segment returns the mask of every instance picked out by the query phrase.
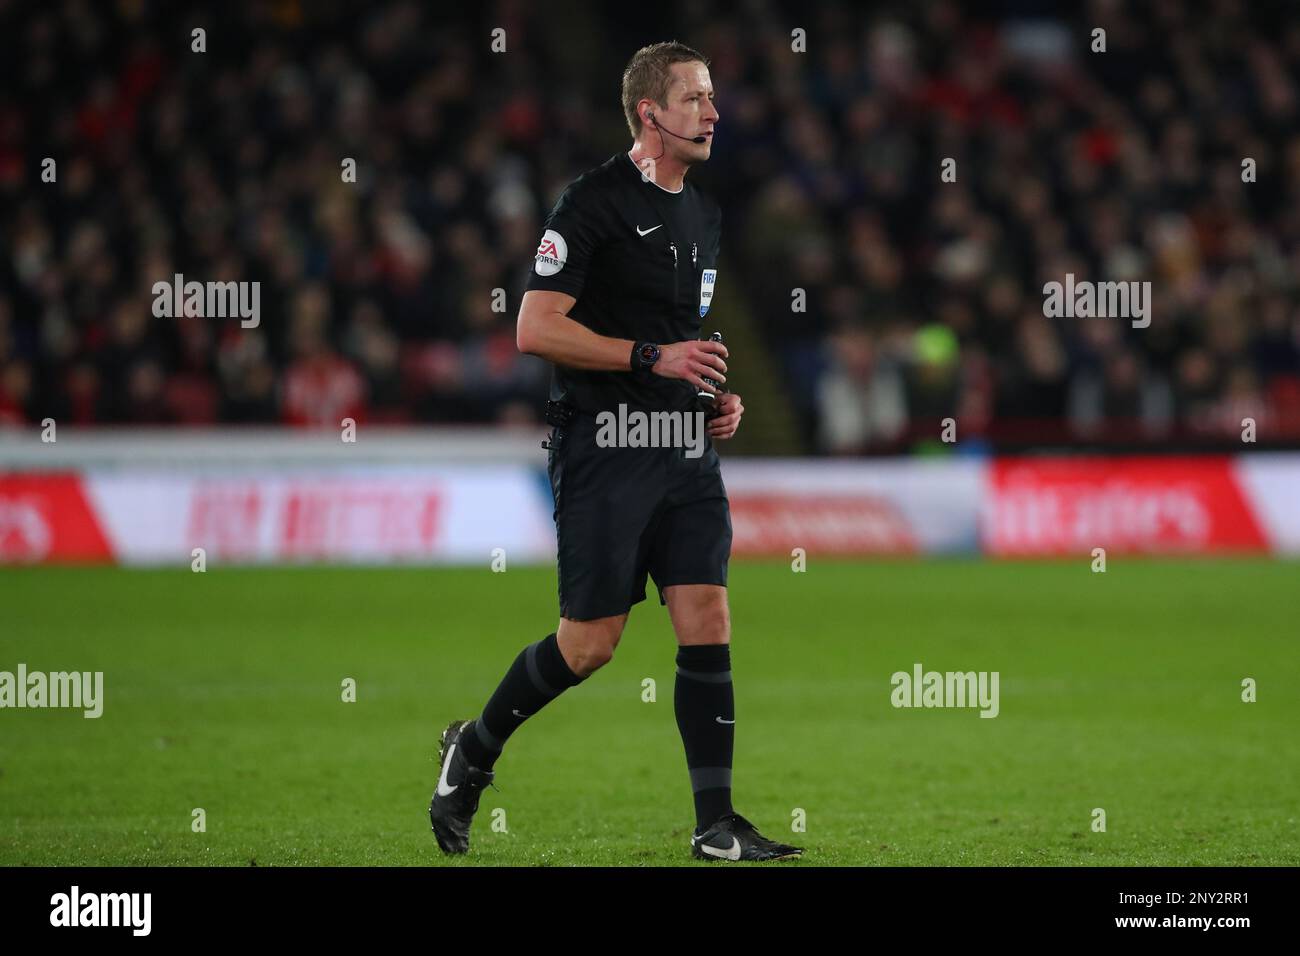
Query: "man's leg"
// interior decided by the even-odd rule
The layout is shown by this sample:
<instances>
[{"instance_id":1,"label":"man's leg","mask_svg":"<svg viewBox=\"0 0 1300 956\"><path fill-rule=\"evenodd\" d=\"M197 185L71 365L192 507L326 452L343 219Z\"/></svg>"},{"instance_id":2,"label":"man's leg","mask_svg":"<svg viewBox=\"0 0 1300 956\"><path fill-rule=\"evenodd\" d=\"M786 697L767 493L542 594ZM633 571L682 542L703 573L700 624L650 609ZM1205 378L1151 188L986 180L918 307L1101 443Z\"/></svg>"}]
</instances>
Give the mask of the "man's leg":
<instances>
[{"instance_id":1,"label":"man's leg","mask_svg":"<svg viewBox=\"0 0 1300 956\"><path fill-rule=\"evenodd\" d=\"M646 555L642 540L656 513L664 484L665 462L658 449L605 449L596 444L595 416L579 415L568 427L553 431L547 467L555 506L558 592L561 620L556 632L522 650L476 720L455 720L442 734L440 750L440 779L430 803L430 821L441 848L448 853L466 853L471 823L483 788L493 783L494 765L508 739L523 722L556 697L609 661L621 636L630 607L645 599Z\"/></svg>"},{"instance_id":2,"label":"man's leg","mask_svg":"<svg viewBox=\"0 0 1300 956\"><path fill-rule=\"evenodd\" d=\"M734 744L734 695L729 656L730 626L726 587L714 585L692 584L667 586L662 590L679 644L674 701L677 722L686 753L699 831L703 830L732 810L731 785Z\"/></svg>"},{"instance_id":3,"label":"man's leg","mask_svg":"<svg viewBox=\"0 0 1300 956\"><path fill-rule=\"evenodd\" d=\"M583 621L562 618L557 632L521 650L482 713L476 720L455 720L444 730L440 742L440 777L429 806L430 823L442 851L461 854L469 850L469 832L483 789L492 783L494 773L491 769L509 736L527 719L569 687L578 684L610 659L628 615L624 614Z\"/></svg>"},{"instance_id":4,"label":"man's leg","mask_svg":"<svg viewBox=\"0 0 1300 956\"><path fill-rule=\"evenodd\" d=\"M510 736L530 717L569 687L574 686L610 660L619 641L628 614L579 622L562 617L557 632L523 648L488 701L482 713L464 732L461 742L470 764L484 770L491 770Z\"/></svg>"},{"instance_id":5,"label":"man's leg","mask_svg":"<svg viewBox=\"0 0 1300 956\"><path fill-rule=\"evenodd\" d=\"M785 859L801 855L801 848L767 839L747 819L735 812L730 801L735 714L729 655L730 625L726 586L706 584L666 585L662 590L679 643L674 707L686 752L697 817L697 829L692 838L692 853L696 858L757 861Z\"/></svg>"}]
</instances>

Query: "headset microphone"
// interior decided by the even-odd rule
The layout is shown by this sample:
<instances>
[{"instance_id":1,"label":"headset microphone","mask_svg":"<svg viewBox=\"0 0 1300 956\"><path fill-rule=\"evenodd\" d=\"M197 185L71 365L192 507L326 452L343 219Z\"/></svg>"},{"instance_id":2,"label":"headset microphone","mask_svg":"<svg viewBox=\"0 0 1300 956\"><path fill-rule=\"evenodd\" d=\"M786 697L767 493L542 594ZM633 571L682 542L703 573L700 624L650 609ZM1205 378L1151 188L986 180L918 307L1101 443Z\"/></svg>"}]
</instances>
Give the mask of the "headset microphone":
<instances>
[{"instance_id":1,"label":"headset microphone","mask_svg":"<svg viewBox=\"0 0 1300 956\"><path fill-rule=\"evenodd\" d=\"M673 135L677 138L690 141L697 144L701 144L707 141L707 137L703 135L692 137L686 137L676 133L663 127L659 124L652 111L648 111L647 115L654 122L656 129Z\"/></svg>"}]
</instances>

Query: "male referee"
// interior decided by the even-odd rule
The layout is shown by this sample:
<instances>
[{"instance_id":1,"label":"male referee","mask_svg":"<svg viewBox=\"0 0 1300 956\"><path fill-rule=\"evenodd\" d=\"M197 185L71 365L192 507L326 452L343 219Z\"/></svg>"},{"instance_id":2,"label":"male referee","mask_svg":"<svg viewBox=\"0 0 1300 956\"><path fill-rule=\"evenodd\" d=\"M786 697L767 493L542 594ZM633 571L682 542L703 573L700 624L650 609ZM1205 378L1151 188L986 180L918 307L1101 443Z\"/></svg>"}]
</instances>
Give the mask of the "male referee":
<instances>
[{"instance_id":1,"label":"male referee","mask_svg":"<svg viewBox=\"0 0 1300 956\"><path fill-rule=\"evenodd\" d=\"M557 525L560 619L557 631L522 650L476 720L456 720L442 733L440 777L430 803L430 820L439 845L447 853L466 853L471 822L504 744L525 719L612 659L632 605L645 599L646 574L652 575L677 636L675 713L685 750L697 821L690 845L696 858L770 861L800 855L802 849L767 839L731 806L731 786L735 715L729 653L730 626L726 586L732 531L728 503L713 440L734 436L744 410L741 398L710 385L725 382L727 348L698 338L713 292L720 237L720 207L684 180L689 167L709 159L717 114L707 62L699 52L672 41L645 47L634 54L623 75L622 104L635 143L567 186L549 217L520 308L516 335L520 350L553 361L548 462ZM603 411L696 412L703 400L713 406L702 455L679 447L600 447L595 416Z\"/></svg>"}]
</instances>

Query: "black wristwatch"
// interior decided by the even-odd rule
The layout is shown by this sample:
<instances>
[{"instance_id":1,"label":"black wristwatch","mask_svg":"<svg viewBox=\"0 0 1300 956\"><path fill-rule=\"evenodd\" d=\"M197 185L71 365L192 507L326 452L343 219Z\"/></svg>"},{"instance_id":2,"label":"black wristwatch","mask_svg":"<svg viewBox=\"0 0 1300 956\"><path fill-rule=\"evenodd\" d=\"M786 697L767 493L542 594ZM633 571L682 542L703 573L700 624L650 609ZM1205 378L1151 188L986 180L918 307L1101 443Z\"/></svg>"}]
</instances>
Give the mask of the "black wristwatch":
<instances>
[{"instance_id":1,"label":"black wristwatch","mask_svg":"<svg viewBox=\"0 0 1300 956\"><path fill-rule=\"evenodd\" d=\"M637 342L633 347L630 358L630 367L633 373L639 377L647 377L651 375L653 367L660 357L661 351L658 345L647 342Z\"/></svg>"}]
</instances>

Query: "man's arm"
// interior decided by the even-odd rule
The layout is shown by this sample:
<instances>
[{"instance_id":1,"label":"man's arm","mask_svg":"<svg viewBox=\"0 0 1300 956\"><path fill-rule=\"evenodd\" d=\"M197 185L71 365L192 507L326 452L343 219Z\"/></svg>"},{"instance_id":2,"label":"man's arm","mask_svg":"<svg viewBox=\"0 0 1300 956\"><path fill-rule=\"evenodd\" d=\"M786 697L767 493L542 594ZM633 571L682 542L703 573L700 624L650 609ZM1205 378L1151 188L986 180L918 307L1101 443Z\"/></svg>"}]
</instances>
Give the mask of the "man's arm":
<instances>
[{"instance_id":1,"label":"man's arm","mask_svg":"<svg viewBox=\"0 0 1300 956\"><path fill-rule=\"evenodd\" d=\"M574 296L561 292L533 289L524 293L517 322L517 346L521 352L538 356L559 365L575 369L630 372L633 340L602 336L569 317L568 313L576 301ZM703 374L725 383L727 349L720 343L705 341L688 341L660 346L660 359L653 367L654 373L668 379L680 379L717 394L718 390L703 382Z\"/></svg>"},{"instance_id":2,"label":"man's arm","mask_svg":"<svg viewBox=\"0 0 1300 956\"><path fill-rule=\"evenodd\" d=\"M577 301L573 296L560 292L530 289L523 296L517 323L517 346L521 352L536 355L556 364L576 369L614 371L630 371L630 357L634 342L599 335L584 325L568 317L568 312Z\"/></svg>"}]
</instances>

